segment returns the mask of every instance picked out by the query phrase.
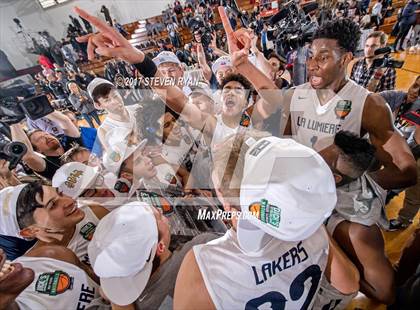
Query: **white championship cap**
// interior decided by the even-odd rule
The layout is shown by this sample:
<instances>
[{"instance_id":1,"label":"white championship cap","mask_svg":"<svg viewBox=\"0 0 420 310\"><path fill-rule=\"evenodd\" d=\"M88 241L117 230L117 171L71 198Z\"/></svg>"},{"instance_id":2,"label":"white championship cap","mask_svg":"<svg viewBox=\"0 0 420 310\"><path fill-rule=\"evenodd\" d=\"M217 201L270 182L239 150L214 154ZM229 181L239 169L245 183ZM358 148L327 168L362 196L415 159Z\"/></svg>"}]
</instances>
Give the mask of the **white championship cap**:
<instances>
[{"instance_id":1,"label":"white championship cap","mask_svg":"<svg viewBox=\"0 0 420 310\"><path fill-rule=\"evenodd\" d=\"M71 162L62 166L57 170L52 179L52 186L58 189L59 192L74 199L78 198L85 190L96 187L94 185L100 174L98 167L91 167L79 162Z\"/></svg>"},{"instance_id":2,"label":"white championship cap","mask_svg":"<svg viewBox=\"0 0 420 310\"><path fill-rule=\"evenodd\" d=\"M95 88L99 86L100 85L105 84L109 84L115 87L115 85L111 82L105 79L101 78L94 78L88 85L87 87L87 91L90 97L93 99L92 94Z\"/></svg>"},{"instance_id":3,"label":"white championship cap","mask_svg":"<svg viewBox=\"0 0 420 310\"><path fill-rule=\"evenodd\" d=\"M92 268L96 274L100 277L101 283L101 287L108 298L114 303L122 306L127 305L133 302L140 296L149 280L151 273L158 242L158 230L156 220L150 206L143 202L131 202L116 209L107 215L101 220L96 228L94 236L88 246L88 252Z\"/></svg>"},{"instance_id":4,"label":"white championship cap","mask_svg":"<svg viewBox=\"0 0 420 310\"><path fill-rule=\"evenodd\" d=\"M269 137L258 140L246 153L240 195L241 211L252 212L252 216L241 216L238 223L237 235L240 246L246 251L251 252L259 250L262 246L264 235L268 234L278 239L286 241L298 241L307 239L317 230L330 215L334 208L337 200L335 182L331 170L320 155L313 150L290 139L282 139L275 137Z\"/></svg>"},{"instance_id":5,"label":"white championship cap","mask_svg":"<svg viewBox=\"0 0 420 310\"><path fill-rule=\"evenodd\" d=\"M208 97L213 100L214 100L213 95L211 90L206 83L200 82L199 82L197 86L193 87L192 86L192 90L191 95L195 95L200 94Z\"/></svg>"},{"instance_id":6,"label":"white championship cap","mask_svg":"<svg viewBox=\"0 0 420 310\"><path fill-rule=\"evenodd\" d=\"M118 138L118 135L115 134L115 132L110 132L106 135L106 139L111 147L107 151L103 156L103 164L106 170L117 175L123 162L129 157L136 151L141 151L146 145L148 140L144 139L136 145L129 146L127 139L122 137Z\"/></svg>"},{"instance_id":7,"label":"white championship cap","mask_svg":"<svg viewBox=\"0 0 420 310\"><path fill-rule=\"evenodd\" d=\"M229 56L221 56L213 63L212 67L212 71L215 75L217 72L217 71L223 67L229 66L227 67L232 67L231 61Z\"/></svg>"},{"instance_id":8,"label":"white championship cap","mask_svg":"<svg viewBox=\"0 0 420 310\"><path fill-rule=\"evenodd\" d=\"M156 66L158 66L165 63L174 63L180 65L181 65L181 61L178 58L173 52L167 51L161 51L154 59L153 57L153 62L154 62Z\"/></svg>"},{"instance_id":9,"label":"white championship cap","mask_svg":"<svg viewBox=\"0 0 420 310\"><path fill-rule=\"evenodd\" d=\"M1 235L17 237L24 239L19 235L20 230L17 219L17 215L16 211L17 203L18 198L22 190L27 184L20 184L22 185L6 187L0 190L0 206L1 210L0 219L0 233Z\"/></svg>"}]
</instances>

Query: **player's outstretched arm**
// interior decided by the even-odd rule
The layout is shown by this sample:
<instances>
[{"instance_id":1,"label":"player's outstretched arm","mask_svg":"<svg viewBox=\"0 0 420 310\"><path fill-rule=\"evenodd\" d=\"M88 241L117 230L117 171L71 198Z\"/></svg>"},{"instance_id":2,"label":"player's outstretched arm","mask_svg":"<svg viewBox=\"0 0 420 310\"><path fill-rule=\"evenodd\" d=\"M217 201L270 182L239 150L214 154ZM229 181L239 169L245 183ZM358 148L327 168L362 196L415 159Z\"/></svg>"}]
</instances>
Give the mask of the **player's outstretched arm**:
<instances>
[{"instance_id":1,"label":"player's outstretched arm","mask_svg":"<svg viewBox=\"0 0 420 310\"><path fill-rule=\"evenodd\" d=\"M374 94L370 94L366 100L362 120L362 128L369 133L370 141L376 148L376 156L383 165L383 169L373 172L371 175L378 184L385 189L393 189L409 187L415 184L417 175L416 162L408 145L404 138L394 129L391 111L381 96Z\"/></svg>"},{"instance_id":2,"label":"player's outstretched arm","mask_svg":"<svg viewBox=\"0 0 420 310\"><path fill-rule=\"evenodd\" d=\"M97 33L92 33L76 38L80 42L84 42L88 44L87 49L88 59L92 61L95 57L95 53L102 56L119 58L129 63L134 65L138 68L145 61L146 57L144 53L132 46L128 40L126 39L115 29L102 20L77 7L74 11L81 17L89 21L97 29ZM201 129L206 118L196 106L187 104L188 99L179 87L165 83L153 83L153 87L156 92L166 103L171 109L180 114L182 114L183 118L195 128ZM164 78L157 69L154 75L155 78Z\"/></svg>"},{"instance_id":3,"label":"player's outstretched arm","mask_svg":"<svg viewBox=\"0 0 420 310\"><path fill-rule=\"evenodd\" d=\"M218 9L227 38L231 61L237 72L241 74L247 78L261 97L264 99L257 111L261 111L262 117L263 118L277 110L282 104L286 104L283 99L282 93L271 79L248 60L249 53L252 43L252 35L249 29L240 29L235 32L232 28L223 6L220 6Z\"/></svg>"}]
</instances>

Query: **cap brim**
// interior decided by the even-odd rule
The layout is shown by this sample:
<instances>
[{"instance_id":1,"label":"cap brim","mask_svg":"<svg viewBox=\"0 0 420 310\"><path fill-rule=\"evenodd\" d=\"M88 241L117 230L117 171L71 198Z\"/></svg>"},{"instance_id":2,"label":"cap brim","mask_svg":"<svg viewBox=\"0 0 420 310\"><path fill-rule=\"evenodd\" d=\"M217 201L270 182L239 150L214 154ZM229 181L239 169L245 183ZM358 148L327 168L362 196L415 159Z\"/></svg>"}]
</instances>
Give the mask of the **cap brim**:
<instances>
[{"instance_id":1,"label":"cap brim","mask_svg":"<svg viewBox=\"0 0 420 310\"><path fill-rule=\"evenodd\" d=\"M143 139L139 144L135 146L130 149L127 149L127 151L124 155L123 159L121 163L129 157L135 152L138 151L142 151L145 147L148 141L148 139Z\"/></svg>"},{"instance_id":2,"label":"cap brim","mask_svg":"<svg viewBox=\"0 0 420 310\"><path fill-rule=\"evenodd\" d=\"M81 187L79 193L75 194L73 198L74 199L78 198L85 190L92 188L92 187L97 181L97 179L100 173L98 168L96 166L95 168L97 169L93 170L93 173L89 175L89 178L88 178L83 182Z\"/></svg>"},{"instance_id":3,"label":"cap brim","mask_svg":"<svg viewBox=\"0 0 420 310\"><path fill-rule=\"evenodd\" d=\"M100 278L101 282L101 287L108 298L115 304L122 306L128 305L134 302L141 294L145 288L149 280L152 270L153 262L152 264L153 259L152 258L146 266L138 273L135 275L127 277Z\"/></svg>"},{"instance_id":4,"label":"cap brim","mask_svg":"<svg viewBox=\"0 0 420 310\"><path fill-rule=\"evenodd\" d=\"M270 184L264 189L241 189L241 200L242 211L250 211L249 206L255 202L260 201L263 196L269 203L273 203L275 207L280 208L279 221L279 225L277 228L260 220L255 217L250 217L248 220L249 224L255 227L279 240L290 242L300 241L309 238L323 223L331 213L335 206L334 193L333 197L327 193L320 195L305 197L305 193L289 186L282 186L278 184ZM313 208L297 208L296 206L308 205L311 201Z\"/></svg>"},{"instance_id":5,"label":"cap brim","mask_svg":"<svg viewBox=\"0 0 420 310\"><path fill-rule=\"evenodd\" d=\"M260 250L265 244L267 239L271 237L262 230L253 224L248 220L241 217L238 219L237 230L237 236L238 242L242 250L246 252L256 252Z\"/></svg>"}]
</instances>

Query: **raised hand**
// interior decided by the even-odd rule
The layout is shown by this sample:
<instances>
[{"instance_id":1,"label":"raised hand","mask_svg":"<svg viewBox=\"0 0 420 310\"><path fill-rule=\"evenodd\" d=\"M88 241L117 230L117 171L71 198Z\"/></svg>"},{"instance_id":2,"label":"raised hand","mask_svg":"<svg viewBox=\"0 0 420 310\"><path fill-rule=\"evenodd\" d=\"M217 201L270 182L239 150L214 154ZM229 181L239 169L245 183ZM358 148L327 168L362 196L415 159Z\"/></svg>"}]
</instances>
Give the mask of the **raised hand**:
<instances>
[{"instance_id":1,"label":"raised hand","mask_svg":"<svg viewBox=\"0 0 420 310\"><path fill-rule=\"evenodd\" d=\"M248 63L248 57L252 42L252 31L242 28L236 31L233 30L230 23L223 6L219 6L218 10L222 21L223 26L225 30L227 37L229 52L231 59L232 64L237 70L242 65Z\"/></svg>"},{"instance_id":2,"label":"raised hand","mask_svg":"<svg viewBox=\"0 0 420 310\"><path fill-rule=\"evenodd\" d=\"M77 38L78 42L88 42L87 52L89 60L93 60L95 56L95 52L100 55L110 57L117 57L131 64L141 63L144 59L144 54L131 45L117 30L110 26L104 21L96 17L89 14L85 11L77 7L73 10L81 17L89 22L96 27L98 33L91 33Z\"/></svg>"},{"instance_id":3,"label":"raised hand","mask_svg":"<svg viewBox=\"0 0 420 310\"><path fill-rule=\"evenodd\" d=\"M213 49L213 50L217 48L216 37L217 39L216 33L212 33L211 35L212 39L210 44L209 47Z\"/></svg>"},{"instance_id":4,"label":"raised hand","mask_svg":"<svg viewBox=\"0 0 420 310\"><path fill-rule=\"evenodd\" d=\"M219 6L218 9L224 29L226 33L228 42L229 52L231 54L234 52L244 49L249 50L251 46L251 35L248 29L241 28L236 31L233 30L224 8L223 6Z\"/></svg>"},{"instance_id":5,"label":"raised hand","mask_svg":"<svg viewBox=\"0 0 420 310\"><path fill-rule=\"evenodd\" d=\"M9 162L3 159L0 159L0 177L2 177L7 180L8 179L10 178L12 174L10 170L9 169Z\"/></svg>"}]
</instances>

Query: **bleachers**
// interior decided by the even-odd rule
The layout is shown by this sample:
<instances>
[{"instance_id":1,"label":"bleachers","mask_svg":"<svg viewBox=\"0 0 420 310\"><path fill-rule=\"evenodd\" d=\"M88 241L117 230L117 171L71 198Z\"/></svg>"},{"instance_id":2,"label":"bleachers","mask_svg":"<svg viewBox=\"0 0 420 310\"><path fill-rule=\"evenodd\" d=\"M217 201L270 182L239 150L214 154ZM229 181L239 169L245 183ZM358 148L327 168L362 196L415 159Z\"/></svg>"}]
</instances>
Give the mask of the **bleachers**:
<instances>
[{"instance_id":1,"label":"bleachers","mask_svg":"<svg viewBox=\"0 0 420 310\"><path fill-rule=\"evenodd\" d=\"M144 20L140 20L128 24L122 25L128 34L128 40L133 46L137 46L145 43L151 40L152 38L147 36L147 32L145 27L146 21ZM87 64L81 65L81 71L93 71L97 74L102 75L104 71L104 67L109 58L105 57L101 57L93 61L91 61ZM190 43L192 40L192 35L189 29L180 26L179 32L183 43L184 44ZM169 38L169 35L166 29L162 32L160 36L154 36L153 40L157 41ZM158 50L158 46L148 46L141 49L144 53L150 53ZM148 18L150 23L154 23L162 19L162 15L152 17Z\"/></svg>"},{"instance_id":2,"label":"bleachers","mask_svg":"<svg viewBox=\"0 0 420 310\"><path fill-rule=\"evenodd\" d=\"M123 25L129 35L128 37L130 42L134 47L145 43L151 39L147 36L147 32L145 27L146 21L142 20ZM397 1L393 1L393 8L395 9L392 16L385 19L383 24L378 28L388 34L390 34L397 20L398 9L404 7L407 1L405 0L401 0ZM109 59L105 57L102 57L80 67L84 71L93 71L96 73L103 74L104 66ZM253 1L247 0L235 0L240 10L245 10L248 12L252 12L254 5ZM190 43L192 40L192 35L189 29L180 26L180 34L183 44ZM152 38L156 41L168 38L168 33L166 29L160 34L162 35ZM156 51L159 48L156 46L149 46L142 48L143 52L147 53ZM220 17L216 7L214 9L214 20L216 24L221 23ZM162 15L152 17L148 18L149 22L154 23L159 20L162 20ZM371 1L370 6L370 11L374 4L375 1ZM313 1L311 0L301 1L304 2Z\"/></svg>"}]
</instances>

